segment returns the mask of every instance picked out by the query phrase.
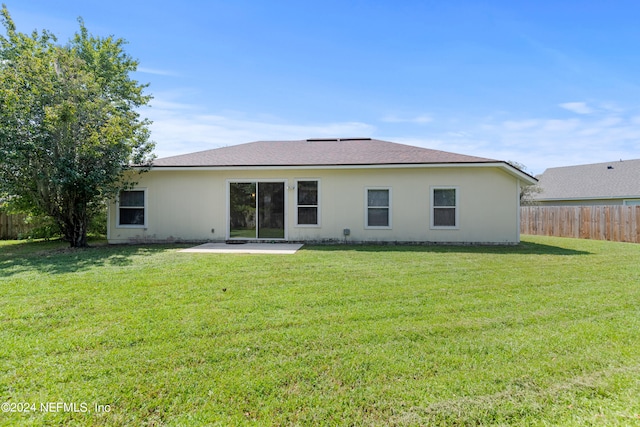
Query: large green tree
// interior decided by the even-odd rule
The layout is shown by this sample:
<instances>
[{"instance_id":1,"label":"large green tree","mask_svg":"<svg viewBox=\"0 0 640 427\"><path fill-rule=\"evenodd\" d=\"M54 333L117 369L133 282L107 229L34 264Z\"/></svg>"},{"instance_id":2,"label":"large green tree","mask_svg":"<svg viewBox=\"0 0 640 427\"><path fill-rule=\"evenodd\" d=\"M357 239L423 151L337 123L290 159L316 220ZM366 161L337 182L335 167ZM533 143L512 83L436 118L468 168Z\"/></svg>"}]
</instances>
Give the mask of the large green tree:
<instances>
[{"instance_id":1,"label":"large green tree","mask_svg":"<svg viewBox=\"0 0 640 427\"><path fill-rule=\"evenodd\" d=\"M27 34L18 32L4 4L0 15L7 35L0 35L0 197L19 209L52 217L72 247L87 246L87 228L91 217L104 206L104 202L117 196L119 190L132 186L135 175L132 170L145 170L140 165L151 165L153 145L149 138L149 121L140 117L139 109L150 101L151 97L143 92L147 86L131 78L130 74L136 70L138 63L123 51L124 40L91 36L80 18L79 30L67 44L61 46L51 32L44 31Z\"/></svg>"}]
</instances>

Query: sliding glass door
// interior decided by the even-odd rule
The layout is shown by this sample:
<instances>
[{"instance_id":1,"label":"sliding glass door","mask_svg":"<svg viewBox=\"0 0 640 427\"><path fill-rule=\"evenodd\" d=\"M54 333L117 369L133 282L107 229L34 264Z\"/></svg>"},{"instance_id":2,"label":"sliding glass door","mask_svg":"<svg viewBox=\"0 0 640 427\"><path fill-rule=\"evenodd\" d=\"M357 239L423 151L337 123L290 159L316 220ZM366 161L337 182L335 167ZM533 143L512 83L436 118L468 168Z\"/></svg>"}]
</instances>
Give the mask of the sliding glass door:
<instances>
[{"instance_id":1,"label":"sliding glass door","mask_svg":"<svg viewBox=\"0 0 640 427\"><path fill-rule=\"evenodd\" d=\"M256 191L257 193L256 183L229 183L229 198L230 238L256 238Z\"/></svg>"},{"instance_id":2,"label":"sliding glass door","mask_svg":"<svg viewBox=\"0 0 640 427\"><path fill-rule=\"evenodd\" d=\"M229 182L229 239L285 239L285 185L284 181L274 182L267 182L256 181L252 182Z\"/></svg>"},{"instance_id":3,"label":"sliding glass door","mask_svg":"<svg viewBox=\"0 0 640 427\"><path fill-rule=\"evenodd\" d=\"M284 228L284 220L285 206L284 199L285 191L283 182L259 182L257 195L258 223L257 238L273 239L282 239L285 237Z\"/></svg>"}]
</instances>

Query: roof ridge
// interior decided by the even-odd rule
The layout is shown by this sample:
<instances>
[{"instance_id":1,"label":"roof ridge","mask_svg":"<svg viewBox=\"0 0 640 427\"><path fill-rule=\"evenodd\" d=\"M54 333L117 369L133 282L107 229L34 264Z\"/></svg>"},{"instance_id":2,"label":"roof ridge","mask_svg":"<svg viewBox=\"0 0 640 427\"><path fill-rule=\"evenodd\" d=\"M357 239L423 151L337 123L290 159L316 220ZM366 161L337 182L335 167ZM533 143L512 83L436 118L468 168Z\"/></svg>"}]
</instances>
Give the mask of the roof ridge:
<instances>
[{"instance_id":1,"label":"roof ridge","mask_svg":"<svg viewBox=\"0 0 640 427\"><path fill-rule=\"evenodd\" d=\"M572 165L558 166L547 168L547 170L553 169L572 168L583 167L603 165L615 164L626 163L636 162L640 162L640 159L620 159L618 160L614 160L602 162L582 164Z\"/></svg>"}]
</instances>

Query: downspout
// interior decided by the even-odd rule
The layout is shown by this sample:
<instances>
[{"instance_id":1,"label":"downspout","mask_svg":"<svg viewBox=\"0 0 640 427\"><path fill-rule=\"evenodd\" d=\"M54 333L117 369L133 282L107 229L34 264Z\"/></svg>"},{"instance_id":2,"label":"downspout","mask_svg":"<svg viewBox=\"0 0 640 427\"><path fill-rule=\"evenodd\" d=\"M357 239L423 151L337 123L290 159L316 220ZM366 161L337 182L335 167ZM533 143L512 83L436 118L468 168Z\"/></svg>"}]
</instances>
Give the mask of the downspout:
<instances>
[{"instance_id":1,"label":"downspout","mask_svg":"<svg viewBox=\"0 0 640 427\"><path fill-rule=\"evenodd\" d=\"M521 209L520 197L521 191L521 181L518 179L516 183L516 200L517 204L516 209L517 213L516 218L516 237L517 235L516 243L518 244L520 243Z\"/></svg>"}]
</instances>

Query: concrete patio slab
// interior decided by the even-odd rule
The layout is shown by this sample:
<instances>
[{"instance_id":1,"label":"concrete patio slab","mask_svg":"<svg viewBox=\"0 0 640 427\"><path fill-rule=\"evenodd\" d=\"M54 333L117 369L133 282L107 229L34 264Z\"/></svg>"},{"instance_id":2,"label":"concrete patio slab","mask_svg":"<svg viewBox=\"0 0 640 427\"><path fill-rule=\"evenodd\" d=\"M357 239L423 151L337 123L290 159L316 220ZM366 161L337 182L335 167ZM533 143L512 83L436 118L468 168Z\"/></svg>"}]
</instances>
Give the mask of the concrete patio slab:
<instances>
[{"instance_id":1,"label":"concrete patio slab","mask_svg":"<svg viewBox=\"0 0 640 427\"><path fill-rule=\"evenodd\" d=\"M195 253L204 253L245 254L295 254L304 244L280 243L250 243L238 244L216 243L207 243L195 247L181 250L178 252Z\"/></svg>"}]
</instances>

